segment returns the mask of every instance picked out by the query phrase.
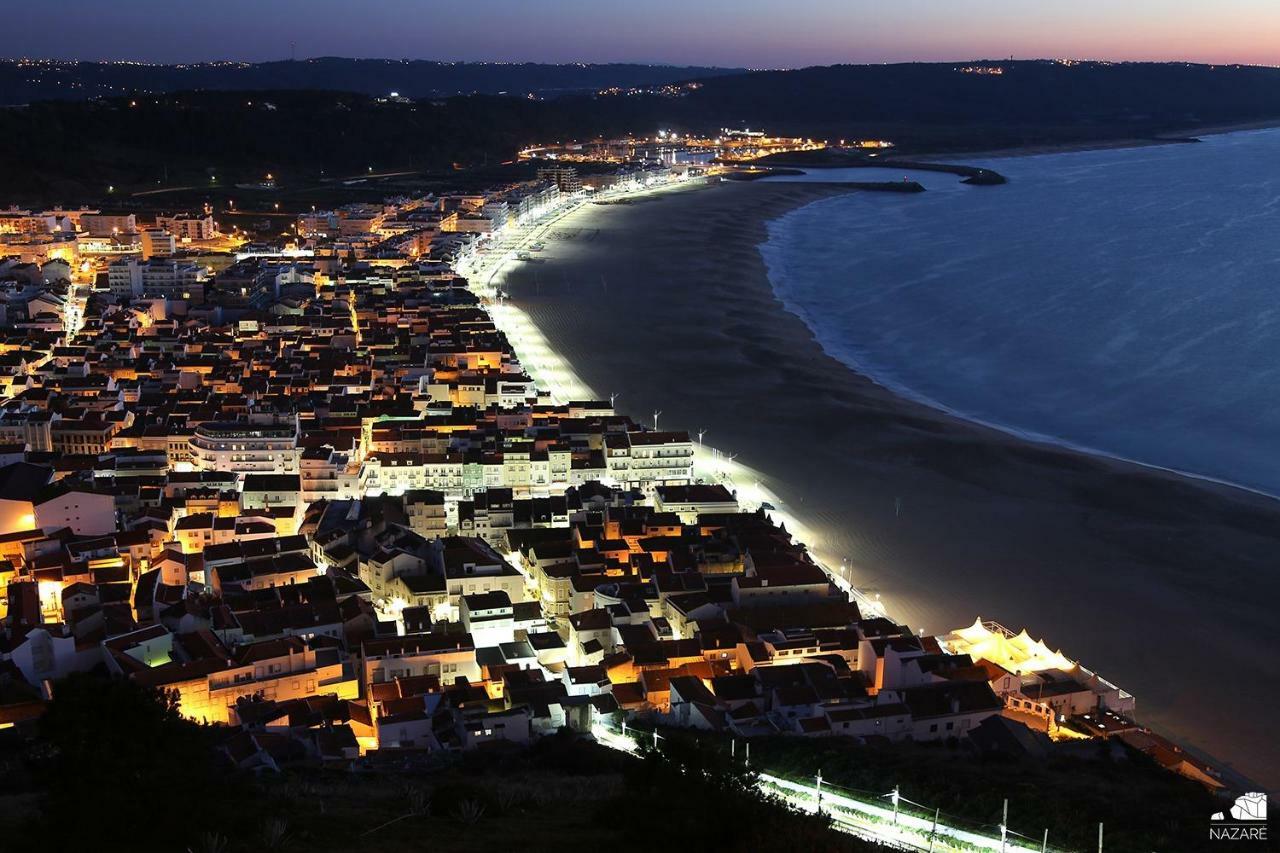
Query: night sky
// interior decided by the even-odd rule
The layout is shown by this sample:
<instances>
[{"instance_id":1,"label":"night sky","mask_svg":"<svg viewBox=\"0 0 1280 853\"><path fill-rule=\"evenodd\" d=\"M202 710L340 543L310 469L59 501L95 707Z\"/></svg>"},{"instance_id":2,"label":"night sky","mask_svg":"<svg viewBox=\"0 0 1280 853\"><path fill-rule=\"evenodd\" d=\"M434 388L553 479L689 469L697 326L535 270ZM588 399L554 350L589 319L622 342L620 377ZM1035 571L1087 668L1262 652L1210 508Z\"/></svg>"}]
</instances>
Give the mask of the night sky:
<instances>
[{"instance_id":1,"label":"night sky","mask_svg":"<svg viewBox=\"0 0 1280 853\"><path fill-rule=\"evenodd\" d=\"M1273 0L815 0L470 0L216 0L202 4L164 0L59 0L49 3L17 3L4 14L8 34L0 55L54 58L115 59L173 62L225 59L255 61L288 58L293 41L299 58L325 55L456 60L634 62L763 67L787 67L844 62L1056 57L1179 60L1280 64L1280 2Z\"/></svg>"}]
</instances>

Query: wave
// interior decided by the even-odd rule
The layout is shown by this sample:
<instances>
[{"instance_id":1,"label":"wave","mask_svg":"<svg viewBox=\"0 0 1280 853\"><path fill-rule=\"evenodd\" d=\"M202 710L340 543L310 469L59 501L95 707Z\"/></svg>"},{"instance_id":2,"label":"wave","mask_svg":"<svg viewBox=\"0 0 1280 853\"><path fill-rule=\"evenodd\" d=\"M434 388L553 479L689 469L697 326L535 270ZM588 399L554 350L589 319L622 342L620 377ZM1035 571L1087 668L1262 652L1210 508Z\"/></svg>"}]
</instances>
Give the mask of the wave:
<instances>
[{"instance_id":1,"label":"wave","mask_svg":"<svg viewBox=\"0 0 1280 853\"><path fill-rule=\"evenodd\" d=\"M1023 441L1057 448L1080 454L1123 463L1154 471L1228 488L1280 501L1280 493L1229 479L1169 465L1160 464L1071 440L1059 435L1029 429L980 415L943 402L898 379L891 368L879 366L831 320L831 314L820 316L805 305L799 294L805 285L802 275L791 267L787 259L790 247L795 244L804 216L823 206L839 202L840 196L813 202L779 216L766 224L766 239L757 245L774 295L785 310L800 319L807 327L822 350L851 371L871 381L897 396L966 422L1003 433Z\"/></svg>"}]
</instances>

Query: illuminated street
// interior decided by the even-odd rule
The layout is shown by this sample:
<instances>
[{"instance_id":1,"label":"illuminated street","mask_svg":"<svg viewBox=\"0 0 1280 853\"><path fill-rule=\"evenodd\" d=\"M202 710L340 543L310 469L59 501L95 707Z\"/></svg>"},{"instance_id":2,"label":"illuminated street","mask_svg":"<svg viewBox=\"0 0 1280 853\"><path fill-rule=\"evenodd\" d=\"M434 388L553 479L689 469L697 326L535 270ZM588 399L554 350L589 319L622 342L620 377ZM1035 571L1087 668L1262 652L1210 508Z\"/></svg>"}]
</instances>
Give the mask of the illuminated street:
<instances>
[{"instance_id":1,"label":"illuminated street","mask_svg":"<svg viewBox=\"0 0 1280 853\"><path fill-rule=\"evenodd\" d=\"M954 827L940 821L927 819L893 807L894 793L890 792L874 800L856 798L827 783L793 781L756 769L756 779L762 796L779 797L795 810L811 812L819 809L830 817L836 829L869 840L888 844L898 849L944 853L961 853L974 850L1039 853L1060 849L1048 845L1045 838L1040 843L1008 833L1004 839ZM597 742L612 749L635 754L646 735L599 724L591 731Z\"/></svg>"}]
</instances>

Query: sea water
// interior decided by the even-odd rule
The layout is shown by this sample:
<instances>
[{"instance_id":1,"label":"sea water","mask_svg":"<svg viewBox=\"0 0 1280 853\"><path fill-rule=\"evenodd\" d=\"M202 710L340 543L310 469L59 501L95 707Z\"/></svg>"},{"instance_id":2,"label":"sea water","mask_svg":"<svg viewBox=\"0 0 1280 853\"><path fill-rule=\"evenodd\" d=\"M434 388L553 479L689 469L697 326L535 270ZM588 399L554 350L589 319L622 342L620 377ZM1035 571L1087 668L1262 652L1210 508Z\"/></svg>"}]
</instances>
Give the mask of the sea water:
<instances>
[{"instance_id":1,"label":"sea water","mask_svg":"<svg viewBox=\"0 0 1280 853\"><path fill-rule=\"evenodd\" d=\"M1280 494L1280 129L1208 136L1198 143L965 161L994 169L1010 179L1004 186L968 186L952 175L891 170L815 170L806 176L770 180L874 180L920 178L929 191L916 194L856 192L812 203L771 222L761 250L779 300L808 324L825 350L848 366L907 396L1010 432Z\"/></svg>"}]
</instances>

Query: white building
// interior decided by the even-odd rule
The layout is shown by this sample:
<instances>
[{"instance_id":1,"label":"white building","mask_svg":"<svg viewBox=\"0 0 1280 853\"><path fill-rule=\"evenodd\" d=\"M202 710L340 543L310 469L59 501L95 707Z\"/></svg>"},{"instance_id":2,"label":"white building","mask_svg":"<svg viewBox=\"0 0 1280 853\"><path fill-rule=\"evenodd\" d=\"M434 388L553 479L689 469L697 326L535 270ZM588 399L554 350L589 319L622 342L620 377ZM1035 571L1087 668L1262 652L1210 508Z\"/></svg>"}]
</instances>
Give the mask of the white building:
<instances>
[{"instance_id":1,"label":"white building","mask_svg":"<svg viewBox=\"0 0 1280 853\"><path fill-rule=\"evenodd\" d=\"M157 217L157 226L161 229L166 231L180 241L202 241L212 239L218 235L212 215L196 216L184 214L173 216L166 216Z\"/></svg>"},{"instance_id":2,"label":"white building","mask_svg":"<svg viewBox=\"0 0 1280 853\"><path fill-rule=\"evenodd\" d=\"M606 437L606 459L609 475L615 482L632 488L649 489L658 485L683 485L691 482L694 454L694 446L687 432L656 432L644 431Z\"/></svg>"},{"instance_id":3,"label":"white building","mask_svg":"<svg viewBox=\"0 0 1280 853\"><path fill-rule=\"evenodd\" d=\"M144 262L136 260L120 260L112 263L108 269L108 286L114 298L135 298L145 296L153 296L179 300L203 301L203 285L205 273L202 267L165 258L156 257Z\"/></svg>"},{"instance_id":4,"label":"white building","mask_svg":"<svg viewBox=\"0 0 1280 853\"><path fill-rule=\"evenodd\" d=\"M513 605L509 596L503 590L495 590L485 593L465 595L461 597L460 612L462 624L471 635L476 645L482 648L513 642L515 625Z\"/></svg>"},{"instance_id":5,"label":"white building","mask_svg":"<svg viewBox=\"0 0 1280 853\"><path fill-rule=\"evenodd\" d=\"M117 528L114 497L87 489L55 487L53 492L34 503L34 516L35 526L47 530L70 528L76 535L103 535L115 532Z\"/></svg>"},{"instance_id":6,"label":"white building","mask_svg":"<svg viewBox=\"0 0 1280 853\"><path fill-rule=\"evenodd\" d=\"M264 424L237 422L206 422L197 426L189 441L194 464L197 470L242 473L296 473L298 469L297 435L294 423Z\"/></svg>"},{"instance_id":7,"label":"white building","mask_svg":"<svg viewBox=\"0 0 1280 853\"><path fill-rule=\"evenodd\" d=\"M376 684L400 678L423 675L439 677L442 684L451 684L460 676L474 682L481 680L482 674L476 661L475 646L469 634L421 634L389 639L366 640L363 645L363 683Z\"/></svg>"}]
</instances>

